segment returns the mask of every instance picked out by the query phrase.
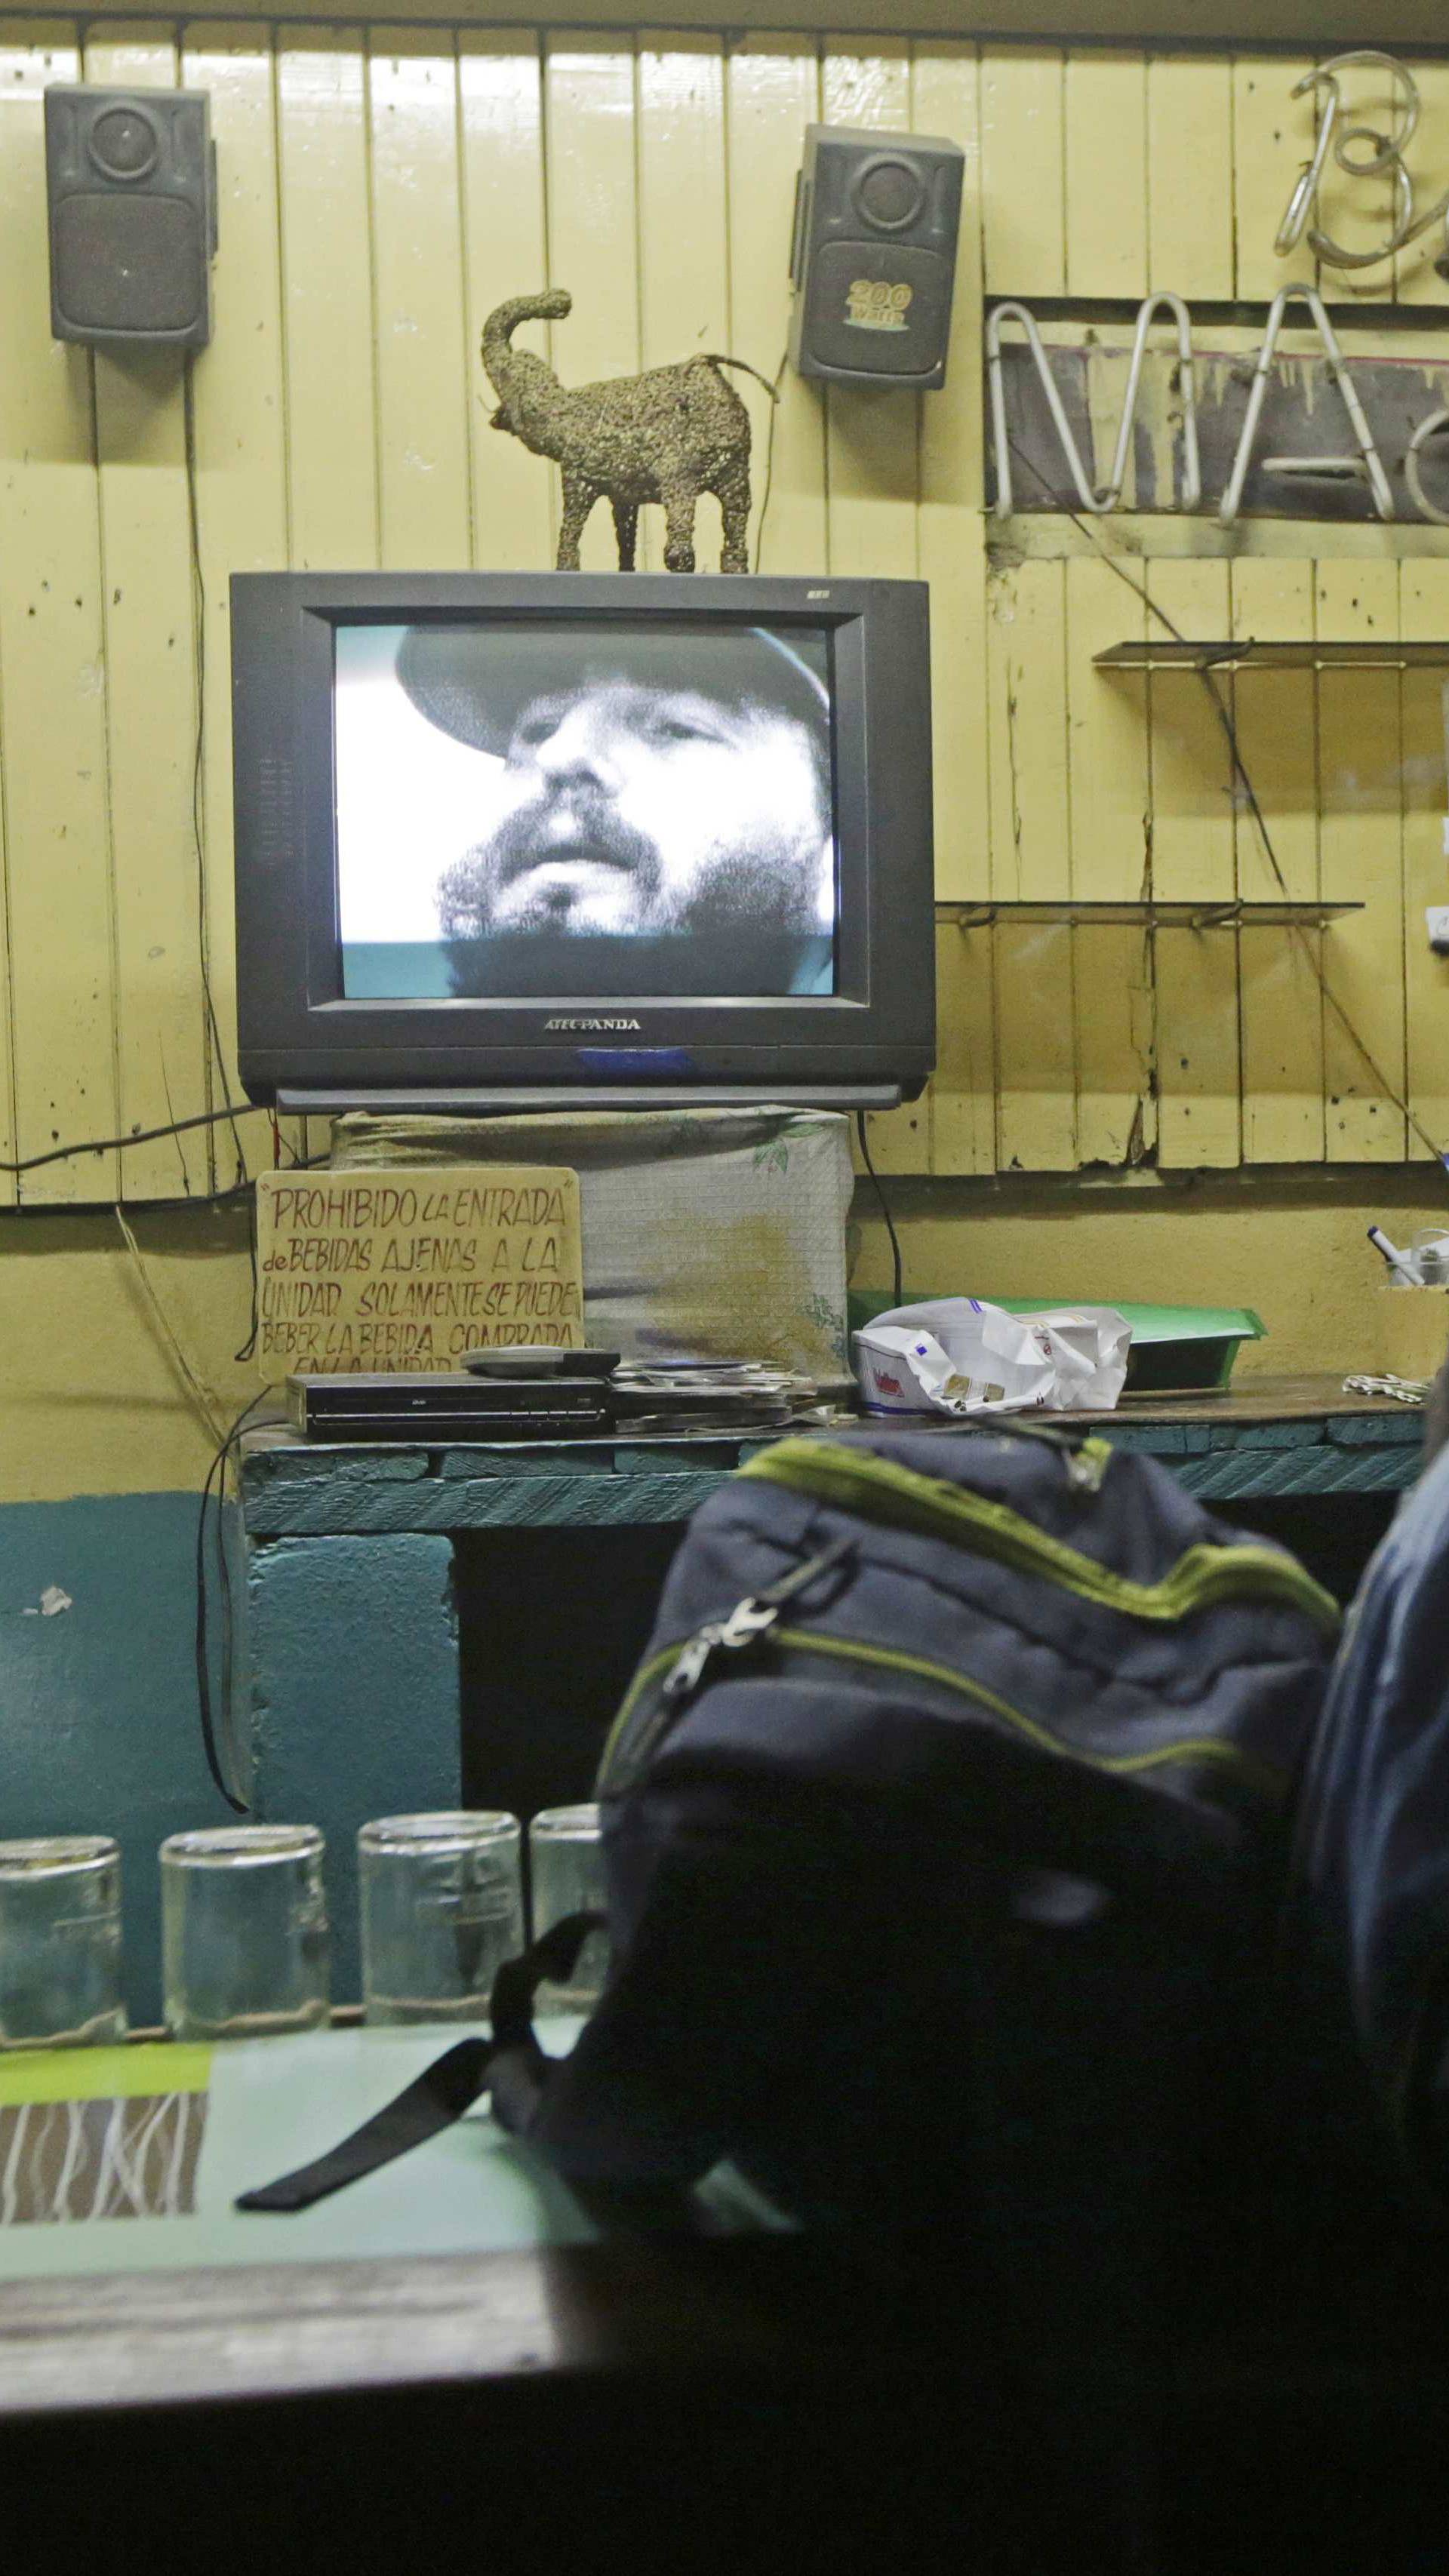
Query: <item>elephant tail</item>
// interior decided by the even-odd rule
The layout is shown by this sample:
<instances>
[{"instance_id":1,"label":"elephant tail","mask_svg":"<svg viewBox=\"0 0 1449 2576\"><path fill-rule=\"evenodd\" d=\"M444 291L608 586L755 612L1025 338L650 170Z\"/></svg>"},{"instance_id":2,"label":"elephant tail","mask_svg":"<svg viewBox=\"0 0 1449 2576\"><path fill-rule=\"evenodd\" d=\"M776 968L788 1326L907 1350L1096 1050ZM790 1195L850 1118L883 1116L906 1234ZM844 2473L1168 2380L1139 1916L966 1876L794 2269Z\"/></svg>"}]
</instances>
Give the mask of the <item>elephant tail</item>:
<instances>
[{"instance_id":1,"label":"elephant tail","mask_svg":"<svg viewBox=\"0 0 1449 2576\"><path fill-rule=\"evenodd\" d=\"M749 363L720 353L700 353L703 362L718 368L722 367L739 370L748 373L763 386L775 404L779 399L779 374L773 382Z\"/></svg>"}]
</instances>

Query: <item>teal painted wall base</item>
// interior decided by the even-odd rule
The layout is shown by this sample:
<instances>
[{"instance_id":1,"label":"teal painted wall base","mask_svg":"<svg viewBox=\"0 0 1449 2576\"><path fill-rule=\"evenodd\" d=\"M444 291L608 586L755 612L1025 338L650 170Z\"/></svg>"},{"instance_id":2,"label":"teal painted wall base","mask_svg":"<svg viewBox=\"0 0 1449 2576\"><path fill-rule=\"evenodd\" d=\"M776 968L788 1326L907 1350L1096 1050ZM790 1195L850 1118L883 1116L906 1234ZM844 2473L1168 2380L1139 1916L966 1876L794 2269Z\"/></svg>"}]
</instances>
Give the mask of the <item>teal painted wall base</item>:
<instances>
[{"instance_id":1,"label":"teal painted wall base","mask_svg":"<svg viewBox=\"0 0 1449 2576\"><path fill-rule=\"evenodd\" d=\"M128 2001L133 2022L154 2023L160 2014L158 1844L173 1831L225 1822L228 1814L210 1781L200 1741L194 1661L196 1496L164 1493L0 1506L0 1834L6 1837L79 1831L113 1833L122 1847ZM45 1617L39 1607L49 1586L69 1595L71 1606Z\"/></svg>"},{"instance_id":2,"label":"teal painted wall base","mask_svg":"<svg viewBox=\"0 0 1449 2576\"><path fill-rule=\"evenodd\" d=\"M134 2024L161 2018L158 1846L167 1833L232 1821L209 1778L201 1744L194 1663L196 1496L180 1492L0 1506L0 1838L80 1831L114 1834L122 1848L128 2007ZM459 1798L458 1654L448 1538L421 1536L277 1544L254 1552L246 1601L238 1572L237 1725L250 1753L250 1792L259 1818L317 1823L326 1834L336 2000L358 1996L355 1828L372 1815L456 1805ZM72 1606L43 1616L41 1598L53 1586Z\"/></svg>"},{"instance_id":3,"label":"teal painted wall base","mask_svg":"<svg viewBox=\"0 0 1449 2576\"><path fill-rule=\"evenodd\" d=\"M355 1843L360 1823L389 1814L456 1808L461 1799L458 1635L453 1596L453 1548L446 1535L416 1534L278 1541L249 1551L246 1651L251 1674L251 1797L259 1819L315 1823L326 1835L335 2001L353 2000L359 1993Z\"/></svg>"}]
</instances>

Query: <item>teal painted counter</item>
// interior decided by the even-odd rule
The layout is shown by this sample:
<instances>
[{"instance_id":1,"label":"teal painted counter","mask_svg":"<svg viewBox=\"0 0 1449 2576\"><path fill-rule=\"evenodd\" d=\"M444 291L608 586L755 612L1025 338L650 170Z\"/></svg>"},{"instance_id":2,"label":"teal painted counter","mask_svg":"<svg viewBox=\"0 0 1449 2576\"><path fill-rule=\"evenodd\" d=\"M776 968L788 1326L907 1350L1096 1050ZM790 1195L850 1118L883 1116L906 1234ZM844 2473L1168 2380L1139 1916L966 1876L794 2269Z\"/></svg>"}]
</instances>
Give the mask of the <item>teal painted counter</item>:
<instances>
[{"instance_id":1,"label":"teal painted counter","mask_svg":"<svg viewBox=\"0 0 1449 2576\"><path fill-rule=\"evenodd\" d=\"M243 1508L250 1540L498 1527L646 1524L684 1520L762 1442L712 1439L444 1446L328 1446L280 1429L248 1435L242 1450ZM1161 1456L1189 1490L1205 1498L1399 1491L1418 1473L1423 1418L1416 1408L1343 1393L1339 1379L1269 1381L1234 1395L1171 1399L1086 1419L1117 1446ZM946 1439L972 1435L949 1424L910 1424Z\"/></svg>"}]
</instances>

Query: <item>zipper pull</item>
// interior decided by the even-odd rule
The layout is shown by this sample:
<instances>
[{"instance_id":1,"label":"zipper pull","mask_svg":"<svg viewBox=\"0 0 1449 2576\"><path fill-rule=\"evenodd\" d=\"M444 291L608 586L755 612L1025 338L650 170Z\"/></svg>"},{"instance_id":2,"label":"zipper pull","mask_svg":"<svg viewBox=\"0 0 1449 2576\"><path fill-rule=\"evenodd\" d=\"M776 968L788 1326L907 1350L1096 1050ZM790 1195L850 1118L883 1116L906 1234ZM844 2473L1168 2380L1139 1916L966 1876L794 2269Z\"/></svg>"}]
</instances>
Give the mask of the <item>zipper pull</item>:
<instances>
[{"instance_id":1,"label":"zipper pull","mask_svg":"<svg viewBox=\"0 0 1449 2576\"><path fill-rule=\"evenodd\" d=\"M670 1704L678 1704L693 1693L724 1633L724 1623L712 1622L701 1627L684 1645L662 1688L661 1697Z\"/></svg>"},{"instance_id":2,"label":"zipper pull","mask_svg":"<svg viewBox=\"0 0 1449 2576\"><path fill-rule=\"evenodd\" d=\"M780 1606L749 1597L738 1604L725 1620L705 1624L687 1642L663 1687L662 1698L675 1707L690 1697L699 1685L713 1657L720 1652L739 1654L763 1640L779 1620Z\"/></svg>"},{"instance_id":3,"label":"zipper pull","mask_svg":"<svg viewBox=\"0 0 1449 2576\"><path fill-rule=\"evenodd\" d=\"M1104 1476L1113 1454L1112 1444L1098 1435L1086 1439L1067 1453L1066 1466L1068 1483L1076 1491L1095 1496L1100 1491Z\"/></svg>"},{"instance_id":4,"label":"zipper pull","mask_svg":"<svg viewBox=\"0 0 1449 2576\"><path fill-rule=\"evenodd\" d=\"M855 1542L847 1537L754 1596L747 1596L723 1619L703 1624L684 1645L662 1688L661 1699L672 1709L678 1709L697 1689L717 1653L742 1654L761 1644L778 1622L781 1610L810 1584L853 1552Z\"/></svg>"}]
</instances>

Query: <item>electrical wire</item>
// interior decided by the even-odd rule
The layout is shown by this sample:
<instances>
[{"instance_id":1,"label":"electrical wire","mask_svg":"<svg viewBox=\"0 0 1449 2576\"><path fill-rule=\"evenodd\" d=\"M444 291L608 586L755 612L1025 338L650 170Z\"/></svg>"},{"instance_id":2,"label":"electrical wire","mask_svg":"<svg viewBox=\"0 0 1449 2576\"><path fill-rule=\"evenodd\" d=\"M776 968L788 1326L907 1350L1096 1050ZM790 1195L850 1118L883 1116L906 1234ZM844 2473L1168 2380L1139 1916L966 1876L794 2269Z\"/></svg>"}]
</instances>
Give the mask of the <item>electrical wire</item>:
<instances>
[{"instance_id":1,"label":"electrical wire","mask_svg":"<svg viewBox=\"0 0 1449 2576\"><path fill-rule=\"evenodd\" d=\"M242 1184L247 1201L247 1246L249 1266L250 1296L248 1333L232 1356L238 1364L249 1362L255 1353L259 1329L259 1269L256 1194L251 1184Z\"/></svg>"},{"instance_id":2,"label":"electrical wire","mask_svg":"<svg viewBox=\"0 0 1449 2576\"><path fill-rule=\"evenodd\" d=\"M218 1582L222 1607L220 1712L225 1726L231 1705L233 1628L230 1572L226 1555L225 1509L227 1465L239 1439L255 1411L270 1398L271 1390L263 1390L242 1410L218 1444L203 1485L198 1515L195 1551L195 1658L199 1720L204 1751L211 1779L230 1810L240 1816L252 1812L229 1781L222 1762L212 1702L208 1625L208 1591L206 1557L207 1519L214 1484L216 1488L216 1546Z\"/></svg>"},{"instance_id":3,"label":"electrical wire","mask_svg":"<svg viewBox=\"0 0 1449 2576\"><path fill-rule=\"evenodd\" d=\"M759 515L756 530L754 572L758 576L761 570L765 527L773 486L776 429L781 387L788 360L788 347L782 353L770 385L771 401L765 459L765 471Z\"/></svg>"},{"instance_id":4,"label":"electrical wire","mask_svg":"<svg viewBox=\"0 0 1449 2576\"><path fill-rule=\"evenodd\" d=\"M893 1262L893 1304L900 1305L903 1293L903 1266L901 1249L885 1190L873 1162L869 1148L866 1112L857 1110L856 1117L860 1152L875 1191L890 1243Z\"/></svg>"},{"instance_id":5,"label":"electrical wire","mask_svg":"<svg viewBox=\"0 0 1449 2576\"><path fill-rule=\"evenodd\" d=\"M1323 1001L1366 1066L1383 1096L1400 1112L1409 1127L1443 1171L1449 1172L1449 1155L1422 1124L1407 1097L1399 1092L1385 1073L1334 990L1304 925L1290 920L1286 927L1318 986ZM1241 752L1234 717L1218 687L1210 662L1195 673L1201 679L1226 743L1234 775L1247 804L1276 884L1287 902L1293 898L1275 848L1257 792ZM1092 528L1049 483L1032 458L1012 439L1012 453L1025 465L1046 497L1092 544L1099 558L1150 611L1176 642L1191 644L1143 584L1133 578ZM1222 658L1228 659L1239 647L1225 645Z\"/></svg>"},{"instance_id":6,"label":"electrical wire","mask_svg":"<svg viewBox=\"0 0 1449 2576\"><path fill-rule=\"evenodd\" d=\"M106 1153L159 1140L202 1127L235 1122L238 1117L258 1113L255 1104L243 1103L165 1123L153 1128L135 1130L127 1134L64 1145L18 1160L0 1160L0 1175L19 1177L34 1170L83 1155ZM246 1185L246 1166L242 1164L241 1185Z\"/></svg>"},{"instance_id":7,"label":"electrical wire","mask_svg":"<svg viewBox=\"0 0 1449 2576\"><path fill-rule=\"evenodd\" d=\"M195 643L196 722L193 751L191 794L191 820L197 867L197 926L199 962L209 1042L225 1105L221 1119L229 1124L236 1157L236 1180L239 1185L250 1177L238 1127L210 977L203 788L206 729L206 679L207 675L205 582L200 540L195 421L193 355L187 351L183 377L184 454Z\"/></svg>"},{"instance_id":8,"label":"electrical wire","mask_svg":"<svg viewBox=\"0 0 1449 2576\"><path fill-rule=\"evenodd\" d=\"M138 1241L121 1205L118 1201L114 1206L114 1214L147 1303L164 1340L169 1347L181 1376L210 1436L214 1439L219 1438L219 1427L210 1396L168 1318L152 1283Z\"/></svg>"}]
</instances>

